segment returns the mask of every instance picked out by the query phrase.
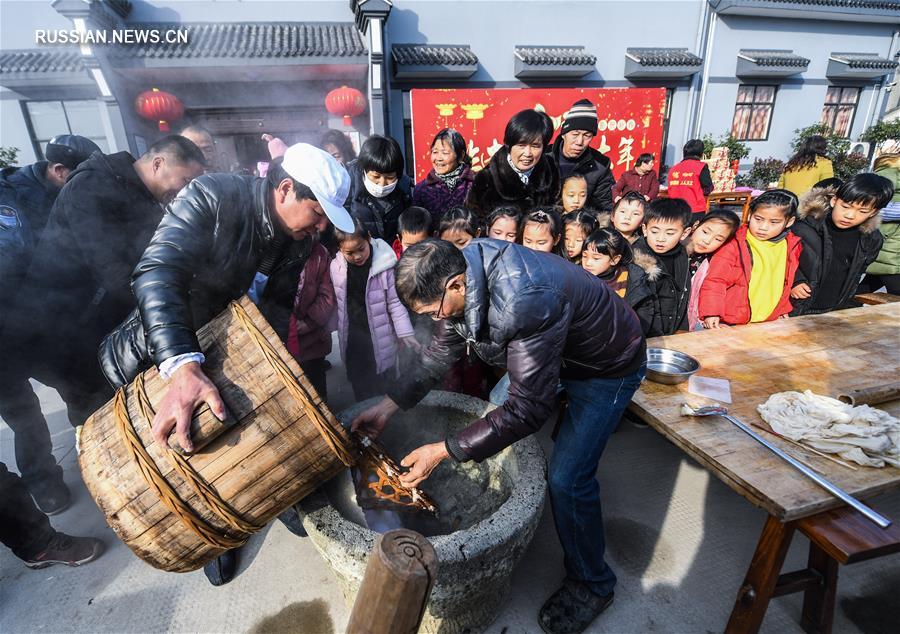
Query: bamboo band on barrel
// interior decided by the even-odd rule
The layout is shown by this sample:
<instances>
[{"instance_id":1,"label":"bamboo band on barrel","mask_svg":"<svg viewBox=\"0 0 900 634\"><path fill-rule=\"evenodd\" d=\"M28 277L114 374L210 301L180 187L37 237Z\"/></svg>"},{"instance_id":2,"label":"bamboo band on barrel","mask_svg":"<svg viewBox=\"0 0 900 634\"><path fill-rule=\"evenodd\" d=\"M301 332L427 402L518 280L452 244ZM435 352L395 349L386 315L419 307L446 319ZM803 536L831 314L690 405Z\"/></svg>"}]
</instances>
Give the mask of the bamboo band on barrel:
<instances>
[{"instance_id":1,"label":"bamboo band on barrel","mask_svg":"<svg viewBox=\"0 0 900 634\"><path fill-rule=\"evenodd\" d=\"M355 461L344 444L343 440L327 421L319 410L312 405L312 396L303 385L299 384L291 371L240 304L233 301L230 305L233 314L257 344L267 360L281 379L284 385L304 411L309 419L316 427L327 444L345 466L353 466Z\"/></svg>"},{"instance_id":2,"label":"bamboo band on barrel","mask_svg":"<svg viewBox=\"0 0 900 634\"><path fill-rule=\"evenodd\" d=\"M243 519L220 497L215 489L200 476L187 459L176 451L164 446L162 451L167 457L175 471L180 475L218 518L236 532L242 533L241 537L245 539L251 534L261 530L262 526L255 525ZM139 375L135 381L134 388L138 401L138 406L142 415L149 424L153 420L155 413L145 389L143 375Z\"/></svg>"},{"instance_id":3,"label":"bamboo band on barrel","mask_svg":"<svg viewBox=\"0 0 900 634\"><path fill-rule=\"evenodd\" d=\"M117 426L128 450L148 485L155 491L165 506L206 543L214 547L224 549L233 549L243 544L247 537L239 538L222 535L201 518L178 496L177 492L159 471L154 461L147 451L131 422L127 407L127 398L124 386L116 392L114 400L114 409Z\"/></svg>"}]
</instances>

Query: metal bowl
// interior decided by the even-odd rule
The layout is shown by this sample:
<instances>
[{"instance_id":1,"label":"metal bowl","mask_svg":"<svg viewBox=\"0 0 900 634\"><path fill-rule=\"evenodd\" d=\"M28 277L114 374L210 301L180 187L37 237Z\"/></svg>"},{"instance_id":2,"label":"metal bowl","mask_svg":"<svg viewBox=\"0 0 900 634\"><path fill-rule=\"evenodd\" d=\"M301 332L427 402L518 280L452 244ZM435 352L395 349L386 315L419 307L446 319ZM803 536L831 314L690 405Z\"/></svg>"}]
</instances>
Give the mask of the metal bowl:
<instances>
[{"instance_id":1,"label":"metal bowl","mask_svg":"<svg viewBox=\"0 0 900 634\"><path fill-rule=\"evenodd\" d=\"M683 382L700 369L700 363L691 356L675 350L663 348L647 348L647 378L658 383L674 385Z\"/></svg>"}]
</instances>

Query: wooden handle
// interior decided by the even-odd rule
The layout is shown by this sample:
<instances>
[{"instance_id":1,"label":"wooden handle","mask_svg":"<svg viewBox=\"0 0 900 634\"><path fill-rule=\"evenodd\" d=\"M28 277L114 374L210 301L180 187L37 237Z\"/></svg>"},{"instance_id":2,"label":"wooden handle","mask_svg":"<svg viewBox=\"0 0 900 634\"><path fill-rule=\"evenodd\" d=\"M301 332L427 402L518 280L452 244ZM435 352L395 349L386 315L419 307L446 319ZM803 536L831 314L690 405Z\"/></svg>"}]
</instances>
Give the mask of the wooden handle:
<instances>
[{"instance_id":1,"label":"wooden handle","mask_svg":"<svg viewBox=\"0 0 900 634\"><path fill-rule=\"evenodd\" d=\"M411 530L396 529L379 536L369 557L365 573L347 627L347 632L351 634L412 634L418 631L437 573L437 557L432 545L425 537Z\"/></svg>"},{"instance_id":2,"label":"wooden handle","mask_svg":"<svg viewBox=\"0 0 900 634\"><path fill-rule=\"evenodd\" d=\"M868 388L851 390L847 390L837 395L838 400L855 406L864 404L873 405L900 399L900 381Z\"/></svg>"},{"instance_id":3,"label":"wooden handle","mask_svg":"<svg viewBox=\"0 0 900 634\"><path fill-rule=\"evenodd\" d=\"M212 412L208 405L204 404L195 411L191 421L190 435L194 448L192 454L200 451L222 433L237 424L237 420L226 406L226 421L220 421ZM168 437L168 447L183 455L191 455L186 453L178 442L177 436L173 433Z\"/></svg>"}]
</instances>

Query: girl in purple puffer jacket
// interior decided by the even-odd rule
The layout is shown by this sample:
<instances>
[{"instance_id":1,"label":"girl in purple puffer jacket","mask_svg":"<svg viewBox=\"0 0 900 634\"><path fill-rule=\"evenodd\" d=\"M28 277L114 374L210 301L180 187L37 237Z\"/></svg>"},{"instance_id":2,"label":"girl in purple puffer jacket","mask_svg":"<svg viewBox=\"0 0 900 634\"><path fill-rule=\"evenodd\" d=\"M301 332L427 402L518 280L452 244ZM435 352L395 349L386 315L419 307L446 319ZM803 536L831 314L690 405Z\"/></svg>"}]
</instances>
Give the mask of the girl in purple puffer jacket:
<instances>
[{"instance_id":1,"label":"girl in purple puffer jacket","mask_svg":"<svg viewBox=\"0 0 900 634\"><path fill-rule=\"evenodd\" d=\"M341 353L355 397L358 401L385 393L388 381L397 376L399 342L415 350L420 347L415 338L409 315L397 296L394 284L394 266L397 261L395 253L387 243L380 239L373 239L357 220L353 234L334 229L339 251L330 268L337 306L337 326Z\"/></svg>"}]
</instances>

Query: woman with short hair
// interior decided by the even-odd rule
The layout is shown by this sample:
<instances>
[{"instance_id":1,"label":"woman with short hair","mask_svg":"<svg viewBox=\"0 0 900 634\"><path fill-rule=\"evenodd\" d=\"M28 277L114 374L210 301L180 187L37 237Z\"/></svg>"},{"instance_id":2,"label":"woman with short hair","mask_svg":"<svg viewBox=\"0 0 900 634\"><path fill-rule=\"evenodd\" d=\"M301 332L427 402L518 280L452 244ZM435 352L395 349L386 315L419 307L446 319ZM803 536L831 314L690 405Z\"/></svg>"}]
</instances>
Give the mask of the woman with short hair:
<instances>
[{"instance_id":1,"label":"woman with short hair","mask_svg":"<svg viewBox=\"0 0 900 634\"><path fill-rule=\"evenodd\" d=\"M451 128L444 128L437 133L432 142L430 152L430 159L433 167L425 178L416 184L413 195L413 205L423 207L429 211L432 217L432 227L437 227L445 213L450 209L464 205L476 175L471 168L471 160L467 153L465 140L459 132Z\"/></svg>"},{"instance_id":2,"label":"woman with short hair","mask_svg":"<svg viewBox=\"0 0 900 634\"><path fill-rule=\"evenodd\" d=\"M560 177L554 161L546 150L552 135L552 129L547 125L545 115L529 108L519 112L508 121L504 134L504 145L495 153L486 167L476 175L466 203L483 219L496 207L502 205L514 205L526 213L538 206L553 206L557 201L560 188Z\"/></svg>"}]
</instances>

